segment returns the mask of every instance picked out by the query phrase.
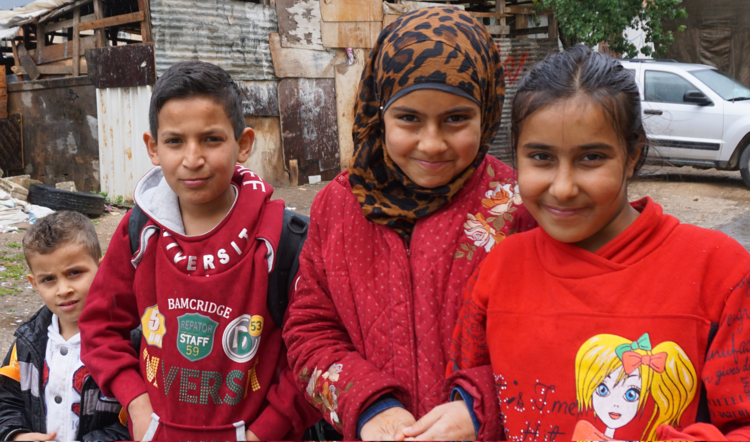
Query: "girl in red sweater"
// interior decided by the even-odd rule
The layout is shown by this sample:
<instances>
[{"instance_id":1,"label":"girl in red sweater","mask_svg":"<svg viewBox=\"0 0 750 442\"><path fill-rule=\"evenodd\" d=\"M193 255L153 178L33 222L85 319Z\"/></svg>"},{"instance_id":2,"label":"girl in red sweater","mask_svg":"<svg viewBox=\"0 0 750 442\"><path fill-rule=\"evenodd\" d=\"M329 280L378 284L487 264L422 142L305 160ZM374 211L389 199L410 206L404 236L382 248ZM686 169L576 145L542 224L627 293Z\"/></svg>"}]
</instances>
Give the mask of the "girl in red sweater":
<instances>
[{"instance_id":1,"label":"girl in red sweater","mask_svg":"<svg viewBox=\"0 0 750 442\"><path fill-rule=\"evenodd\" d=\"M639 90L631 74L613 59L579 46L541 62L520 84L512 106L512 137L521 199L541 227L509 238L492 251L468 286L451 348L448 385L480 398L482 389L465 373L490 363L495 379L500 413L474 408L480 427L494 427L508 440L715 440L750 439L750 326L744 327L750 305L750 254L725 234L682 224L649 198L629 203L626 184L644 162L648 148L642 121Z\"/></svg>"}]
</instances>

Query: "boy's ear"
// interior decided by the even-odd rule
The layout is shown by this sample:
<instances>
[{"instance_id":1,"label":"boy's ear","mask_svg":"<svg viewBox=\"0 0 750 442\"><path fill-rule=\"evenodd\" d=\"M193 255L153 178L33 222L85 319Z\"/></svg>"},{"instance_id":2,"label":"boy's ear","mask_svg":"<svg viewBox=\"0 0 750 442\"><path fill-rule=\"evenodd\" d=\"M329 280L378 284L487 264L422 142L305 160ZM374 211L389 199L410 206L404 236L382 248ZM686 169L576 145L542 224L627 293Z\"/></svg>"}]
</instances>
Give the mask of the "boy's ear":
<instances>
[{"instance_id":1,"label":"boy's ear","mask_svg":"<svg viewBox=\"0 0 750 442\"><path fill-rule=\"evenodd\" d=\"M154 166L160 166L159 158L157 151L157 142L155 138L150 131L144 133L143 138L144 142L146 145L148 154Z\"/></svg>"},{"instance_id":2,"label":"boy's ear","mask_svg":"<svg viewBox=\"0 0 750 442\"><path fill-rule=\"evenodd\" d=\"M239 139L237 140L239 148L237 163L244 163L249 157L251 153L255 137L254 129L246 127L243 131Z\"/></svg>"},{"instance_id":3,"label":"boy's ear","mask_svg":"<svg viewBox=\"0 0 750 442\"><path fill-rule=\"evenodd\" d=\"M36 291L38 291L37 288L36 282L34 277L33 274L28 274L26 275L29 282Z\"/></svg>"}]
</instances>

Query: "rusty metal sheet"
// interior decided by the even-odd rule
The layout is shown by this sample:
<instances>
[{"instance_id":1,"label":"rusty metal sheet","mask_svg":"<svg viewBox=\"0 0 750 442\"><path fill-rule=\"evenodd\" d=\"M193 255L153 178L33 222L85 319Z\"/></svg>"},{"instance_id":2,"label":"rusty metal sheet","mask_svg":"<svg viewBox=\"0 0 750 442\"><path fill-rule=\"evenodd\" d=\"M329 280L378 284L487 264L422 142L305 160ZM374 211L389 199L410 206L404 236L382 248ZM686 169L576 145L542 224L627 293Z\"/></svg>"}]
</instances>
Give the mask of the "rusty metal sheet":
<instances>
[{"instance_id":1,"label":"rusty metal sheet","mask_svg":"<svg viewBox=\"0 0 750 442\"><path fill-rule=\"evenodd\" d=\"M131 44L129 45L90 49L85 52L86 61L88 69L87 74L92 83L99 89L146 86L151 86L155 84L156 78L154 48L153 44Z\"/></svg>"},{"instance_id":2,"label":"rusty metal sheet","mask_svg":"<svg viewBox=\"0 0 750 442\"><path fill-rule=\"evenodd\" d=\"M8 104L11 113L21 113L23 121L28 122L22 127L24 168L19 173L29 174L33 178L52 185L62 181L74 181L78 190L99 191L99 160L97 110L94 85L84 76L74 77L8 84Z\"/></svg>"},{"instance_id":3,"label":"rusty metal sheet","mask_svg":"<svg viewBox=\"0 0 750 442\"><path fill-rule=\"evenodd\" d=\"M556 41L547 39L515 38L498 38L494 40L500 52L503 63L506 86L506 93L502 111L502 116L500 128L489 151L491 155L511 165L510 138L510 124L511 104L519 83L539 62L543 60L551 53L557 50L558 46Z\"/></svg>"},{"instance_id":4,"label":"rusty metal sheet","mask_svg":"<svg viewBox=\"0 0 750 442\"><path fill-rule=\"evenodd\" d=\"M23 169L23 149L22 126L22 117L20 113L8 115L8 118L0 119L0 168L4 171Z\"/></svg>"},{"instance_id":5,"label":"rusty metal sheet","mask_svg":"<svg viewBox=\"0 0 750 442\"><path fill-rule=\"evenodd\" d=\"M150 4L153 36L156 52L156 65L157 75L161 75L173 64L179 61L200 60L215 64L226 70L235 81L251 81L276 80L269 45L268 34L278 32L277 18L275 6L263 5L235 0L151 0Z\"/></svg>"},{"instance_id":6,"label":"rusty metal sheet","mask_svg":"<svg viewBox=\"0 0 750 442\"><path fill-rule=\"evenodd\" d=\"M276 0L276 7L278 19L278 24L282 47L289 48L311 49L322 50L327 49L322 45L321 28L320 22L322 20L319 0Z\"/></svg>"},{"instance_id":7,"label":"rusty metal sheet","mask_svg":"<svg viewBox=\"0 0 750 442\"><path fill-rule=\"evenodd\" d=\"M278 87L278 81L236 81L242 95L243 105L243 112L245 116L279 116Z\"/></svg>"},{"instance_id":8,"label":"rusty metal sheet","mask_svg":"<svg viewBox=\"0 0 750 442\"><path fill-rule=\"evenodd\" d=\"M332 180L340 171L337 115L336 106L335 83L334 79L319 79L287 78L279 82L279 99L281 130L284 154L284 158L288 166L290 160L297 160L299 168L299 183L308 183L310 176L320 176L322 180Z\"/></svg>"}]
</instances>

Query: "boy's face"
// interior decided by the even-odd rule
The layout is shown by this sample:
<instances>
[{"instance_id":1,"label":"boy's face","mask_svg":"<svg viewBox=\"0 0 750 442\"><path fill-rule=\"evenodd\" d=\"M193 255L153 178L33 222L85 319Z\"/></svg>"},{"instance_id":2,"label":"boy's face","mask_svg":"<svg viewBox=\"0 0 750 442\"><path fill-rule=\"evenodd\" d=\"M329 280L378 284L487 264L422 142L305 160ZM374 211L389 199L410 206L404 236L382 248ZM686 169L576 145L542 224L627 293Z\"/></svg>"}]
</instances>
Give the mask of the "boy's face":
<instances>
[{"instance_id":1,"label":"boy's face","mask_svg":"<svg viewBox=\"0 0 750 442\"><path fill-rule=\"evenodd\" d=\"M48 308L59 317L61 330L68 326L76 324L84 306L89 289L98 269L97 263L86 251L82 245L75 243L69 243L61 246L46 255L37 253L30 255L29 260L32 274L27 275L28 280L41 297Z\"/></svg>"},{"instance_id":2,"label":"boy's face","mask_svg":"<svg viewBox=\"0 0 750 442\"><path fill-rule=\"evenodd\" d=\"M233 193L229 187L236 163L245 162L249 157L254 137L253 129L246 128L239 139L235 139L234 129L223 107L210 97L197 96L188 98L172 99L166 102L161 109L158 116L158 144L150 132L143 135L153 165L162 167L164 176L171 189L177 194L182 208L199 208L210 210L217 201L222 201L230 195L233 202Z\"/></svg>"}]
</instances>

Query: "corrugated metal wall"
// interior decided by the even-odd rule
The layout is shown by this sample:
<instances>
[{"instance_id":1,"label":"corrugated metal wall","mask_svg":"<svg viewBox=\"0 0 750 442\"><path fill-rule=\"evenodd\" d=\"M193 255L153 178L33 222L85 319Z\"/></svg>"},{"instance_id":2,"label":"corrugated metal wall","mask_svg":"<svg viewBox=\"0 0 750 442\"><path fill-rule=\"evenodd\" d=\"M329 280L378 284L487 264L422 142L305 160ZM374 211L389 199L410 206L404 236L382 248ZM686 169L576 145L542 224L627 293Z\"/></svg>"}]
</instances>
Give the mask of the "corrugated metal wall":
<instances>
[{"instance_id":1,"label":"corrugated metal wall","mask_svg":"<svg viewBox=\"0 0 750 442\"><path fill-rule=\"evenodd\" d=\"M557 41L548 39L512 38L495 39L503 61L506 85L506 93L500 129L489 152L494 156L509 164L511 163L510 142L511 104L519 83L531 70L538 63L543 60L551 53L558 49Z\"/></svg>"},{"instance_id":2,"label":"corrugated metal wall","mask_svg":"<svg viewBox=\"0 0 750 442\"><path fill-rule=\"evenodd\" d=\"M111 199L121 196L126 199L132 200L136 184L145 173L153 167L147 153L143 140L143 133L149 130L148 119L148 110L152 90L152 86L139 86L141 87L96 89L99 143L100 179L101 191L106 192Z\"/></svg>"},{"instance_id":3,"label":"corrugated metal wall","mask_svg":"<svg viewBox=\"0 0 750 442\"><path fill-rule=\"evenodd\" d=\"M176 62L188 60L200 60L213 63L225 69L235 81L276 80L269 45L269 33L279 32L275 7L233 0L151 0L151 10L153 37L155 43L157 76L161 76L167 68Z\"/></svg>"}]
</instances>

